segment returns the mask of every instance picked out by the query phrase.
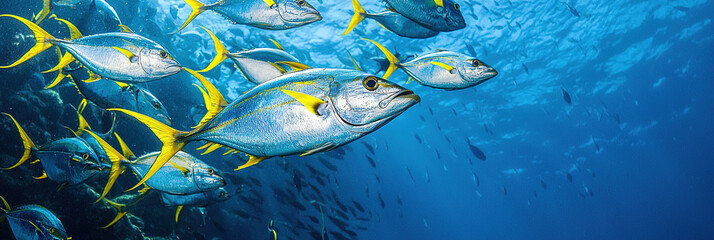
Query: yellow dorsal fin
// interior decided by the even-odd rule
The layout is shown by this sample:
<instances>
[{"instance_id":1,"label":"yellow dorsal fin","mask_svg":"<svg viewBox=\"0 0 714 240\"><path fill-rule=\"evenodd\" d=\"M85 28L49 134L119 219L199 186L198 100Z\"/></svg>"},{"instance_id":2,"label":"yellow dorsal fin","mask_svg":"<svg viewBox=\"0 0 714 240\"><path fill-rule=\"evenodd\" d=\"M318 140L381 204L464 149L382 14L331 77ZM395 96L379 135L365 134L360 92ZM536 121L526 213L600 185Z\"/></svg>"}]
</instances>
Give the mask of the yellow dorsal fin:
<instances>
[{"instance_id":1,"label":"yellow dorsal fin","mask_svg":"<svg viewBox=\"0 0 714 240\"><path fill-rule=\"evenodd\" d=\"M301 63L292 61L279 61L275 63L287 65L294 69L295 71L299 71L311 68L311 67Z\"/></svg>"},{"instance_id":2,"label":"yellow dorsal fin","mask_svg":"<svg viewBox=\"0 0 714 240\"><path fill-rule=\"evenodd\" d=\"M117 139L117 140L119 143L122 151L122 155L127 159L133 158L135 156L128 146L116 132L114 134Z\"/></svg>"},{"instance_id":3,"label":"yellow dorsal fin","mask_svg":"<svg viewBox=\"0 0 714 240\"><path fill-rule=\"evenodd\" d=\"M81 135L85 129L91 130L91 128L86 120L82 115L79 111L77 112L79 124L77 131L74 132L76 136L77 135Z\"/></svg>"},{"instance_id":4,"label":"yellow dorsal fin","mask_svg":"<svg viewBox=\"0 0 714 240\"><path fill-rule=\"evenodd\" d=\"M62 57L57 65L51 69L41 72L43 73L47 73L60 70L64 67L71 63L71 62L75 60L75 58L68 52L66 52Z\"/></svg>"},{"instance_id":5,"label":"yellow dorsal fin","mask_svg":"<svg viewBox=\"0 0 714 240\"><path fill-rule=\"evenodd\" d=\"M160 153L150 168L141 180L133 187L126 191L130 191L140 186L152 176L182 148L187 144L181 139L189 133L176 130L152 118L139 113L123 109L113 108L108 109L108 111L118 111L133 117L149 128L163 144Z\"/></svg>"},{"instance_id":6,"label":"yellow dorsal fin","mask_svg":"<svg viewBox=\"0 0 714 240\"><path fill-rule=\"evenodd\" d=\"M60 83L63 79L67 77L68 75L64 73L64 72L60 70L57 76L53 81L53 82L46 86L45 89L48 89L53 87Z\"/></svg>"},{"instance_id":7,"label":"yellow dorsal fin","mask_svg":"<svg viewBox=\"0 0 714 240\"><path fill-rule=\"evenodd\" d=\"M364 38L360 38L363 40L366 40L373 43L374 44L384 53L390 64L388 68L382 78L386 79L396 70L398 62L398 60L390 51L380 44L372 40Z\"/></svg>"},{"instance_id":8,"label":"yellow dorsal fin","mask_svg":"<svg viewBox=\"0 0 714 240\"><path fill-rule=\"evenodd\" d=\"M27 26L34 34L36 44L18 60L10 65L6 66L0 66L0 68L8 68L16 66L28 60L36 55L52 46L52 41L56 40L55 38L34 23L28 20L18 16L7 14L2 14L0 17L9 17L14 18L18 20Z\"/></svg>"},{"instance_id":9,"label":"yellow dorsal fin","mask_svg":"<svg viewBox=\"0 0 714 240\"><path fill-rule=\"evenodd\" d=\"M7 113L2 113L10 117L16 126L23 142L24 151L23 155L19 161L14 165L10 167L6 168L0 168L1 169L7 170L12 169L20 165L26 161L29 160L31 153L36 147L22 127L19 124L11 115Z\"/></svg>"},{"instance_id":10,"label":"yellow dorsal fin","mask_svg":"<svg viewBox=\"0 0 714 240\"><path fill-rule=\"evenodd\" d=\"M365 18L366 12L362 7L358 1L359 0L352 0L352 4L354 9L354 13L349 24L347 30L341 35L345 35L351 31Z\"/></svg>"},{"instance_id":11,"label":"yellow dorsal fin","mask_svg":"<svg viewBox=\"0 0 714 240\"><path fill-rule=\"evenodd\" d=\"M443 4L443 0L434 0L435 4L440 7L441 7L445 6Z\"/></svg>"},{"instance_id":12,"label":"yellow dorsal fin","mask_svg":"<svg viewBox=\"0 0 714 240\"><path fill-rule=\"evenodd\" d=\"M206 105L207 111L206 115L202 118L198 125L193 128L199 128L202 126L214 117L228 105L228 103L214 85L210 83L207 79L200 74L190 69L184 68L184 69L198 79L201 83L205 89L209 99L211 103Z\"/></svg>"},{"instance_id":13,"label":"yellow dorsal fin","mask_svg":"<svg viewBox=\"0 0 714 240\"><path fill-rule=\"evenodd\" d=\"M32 19L36 24L40 24L45 17L49 14L50 10L50 4L51 0L43 0L43 7L35 16L33 13L33 19Z\"/></svg>"},{"instance_id":14,"label":"yellow dorsal fin","mask_svg":"<svg viewBox=\"0 0 714 240\"><path fill-rule=\"evenodd\" d=\"M122 32L129 33L133 33L135 32L128 27L128 26L121 24L117 25L121 28Z\"/></svg>"},{"instance_id":15,"label":"yellow dorsal fin","mask_svg":"<svg viewBox=\"0 0 714 240\"><path fill-rule=\"evenodd\" d=\"M318 107L322 104L326 102L325 101L321 99L308 94L298 92L294 91L288 90L283 89L282 91L288 95L292 97L305 106L307 110L316 115L320 115L317 111Z\"/></svg>"},{"instance_id":16,"label":"yellow dorsal fin","mask_svg":"<svg viewBox=\"0 0 714 240\"><path fill-rule=\"evenodd\" d=\"M120 174L123 172L121 168L121 160L126 160L123 155L116 150L104 140L91 131L85 129L84 131L94 137L104 150L107 154L112 164L110 172L110 176L105 187L101 196L96 202L101 201L107 195L109 191L113 186Z\"/></svg>"},{"instance_id":17,"label":"yellow dorsal fin","mask_svg":"<svg viewBox=\"0 0 714 240\"><path fill-rule=\"evenodd\" d=\"M204 149L215 143L212 142L209 142L195 149L198 150Z\"/></svg>"},{"instance_id":18,"label":"yellow dorsal fin","mask_svg":"<svg viewBox=\"0 0 714 240\"><path fill-rule=\"evenodd\" d=\"M433 62L429 62L432 64L443 68L450 72L452 72L450 71L456 68L454 67L453 67L444 63L438 62L431 61Z\"/></svg>"},{"instance_id":19,"label":"yellow dorsal fin","mask_svg":"<svg viewBox=\"0 0 714 240\"><path fill-rule=\"evenodd\" d=\"M120 204L107 200L109 199L103 199L107 202L117 210L117 214L112 221L108 224L100 228L105 229L111 226L117 222L127 214L127 212L122 209L126 206L124 204Z\"/></svg>"},{"instance_id":20,"label":"yellow dorsal fin","mask_svg":"<svg viewBox=\"0 0 714 240\"><path fill-rule=\"evenodd\" d=\"M406 82L406 84L408 84L414 79L411 77L410 76Z\"/></svg>"},{"instance_id":21,"label":"yellow dorsal fin","mask_svg":"<svg viewBox=\"0 0 714 240\"><path fill-rule=\"evenodd\" d=\"M176 210L175 217L175 222L178 222L178 218L181 211L183 207L183 205L179 205Z\"/></svg>"},{"instance_id":22,"label":"yellow dorsal fin","mask_svg":"<svg viewBox=\"0 0 714 240\"><path fill-rule=\"evenodd\" d=\"M235 169L236 170L240 170L251 166L259 163L264 160L270 158L268 157L257 157L252 155L248 155L249 157L249 161Z\"/></svg>"},{"instance_id":23,"label":"yellow dorsal fin","mask_svg":"<svg viewBox=\"0 0 714 240\"><path fill-rule=\"evenodd\" d=\"M271 8L276 4L274 0L262 0L269 6L267 7Z\"/></svg>"},{"instance_id":24,"label":"yellow dorsal fin","mask_svg":"<svg viewBox=\"0 0 714 240\"><path fill-rule=\"evenodd\" d=\"M77 108L77 112L80 114L82 114L86 107L88 103L87 99L82 99L80 103Z\"/></svg>"},{"instance_id":25,"label":"yellow dorsal fin","mask_svg":"<svg viewBox=\"0 0 714 240\"><path fill-rule=\"evenodd\" d=\"M278 65L276 64L278 63L268 62L270 65L274 67L282 73L286 73L287 71L283 68Z\"/></svg>"},{"instance_id":26,"label":"yellow dorsal fin","mask_svg":"<svg viewBox=\"0 0 714 240\"><path fill-rule=\"evenodd\" d=\"M357 64L355 60L349 51L350 50L346 50L348 54L349 55L352 62L356 69L356 70L361 71L362 71L358 64Z\"/></svg>"},{"instance_id":27,"label":"yellow dorsal fin","mask_svg":"<svg viewBox=\"0 0 714 240\"><path fill-rule=\"evenodd\" d=\"M183 0L192 8L192 12L184 23L179 29L174 32L170 33L173 34L181 30L185 27L197 16L201 13L205 11L205 5L202 3L196 0Z\"/></svg>"},{"instance_id":28,"label":"yellow dorsal fin","mask_svg":"<svg viewBox=\"0 0 714 240\"><path fill-rule=\"evenodd\" d=\"M132 62L134 57L135 57L135 54L130 51L126 49L114 46L112 48L120 52L128 58L130 62Z\"/></svg>"},{"instance_id":29,"label":"yellow dorsal fin","mask_svg":"<svg viewBox=\"0 0 714 240\"><path fill-rule=\"evenodd\" d=\"M125 83L117 81L114 81L116 84L124 90L125 90L132 85Z\"/></svg>"},{"instance_id":30,"label":"yellow dorsal fin","mask_svg":"<svg viewBox=\"0 0 714 240\"><path fill-rule=\"evenodd\" d=\"M59 18L54 14L49 18L53 18L61 22L65 23L68 27L70 31L71 37L71 39L75 39L83 37L82 36L82 35L78 28L75 25L68 21L64 19Z\"/></svg>"},{"instance_id":31,"label":"yellow dorsal fin","mask_svg":"<svg viewBox=\"0 0 714 240\"><path fill-rule=\"evenodd\" d=\"M204 155L212 152L217 149L221 147L223 147L223 145L218 144L214 144L212 145L205 150L206 151L200 154L203 155Z\"/></svg>"},{"instance_id":32,"label":"yellow dorsal fin","mask_svg":"<svg viewBox=\"0 0 714 240\"><path fill-rule=\"evenodd\" d=\"M88 83L94 82L102 79L102 77L94 73L95 72L88 71L89 75L89 78L85 80L82 80L83 82Z\"/></svg>"},{"instance_id":33,"label":"yellow dorsal fin","mask_svg":"<svg viewBox=\"0 0 714 240\"><path fill-rule=\"evenodd\" d=\"M238 151L234 149L230 149L223 154L224 155L226 155L231 154L236 152Z\"/></svg>"},{"instance_id":34,"label":"yellow dorsal fin","mask_svg":"<svg viewBox=\"0 0 714 240\"><path fill-rule=\"evenodd\" d=\"M227 58L227 54L230 54L227 50L217 37L209 30L205 27L201 26L204 30L208 32L214 44L214 48L216 52L216 56L214 58L209 64L207 67L202 70L198 71L199 72L205 72L211 70Z\"/></svg>"},{"instance_id":35,"label":"yellow dorsal fin","mask_svg":"<svg viewBox=\"0 0 714 240\"><path fill-rule=\"evenodd\" d=\"M276 41L272 39L269 39L278 49L283 50L284 50L282 46Z\"/></svg>"},{"instance_id":36,"label":"yellow dorsal fin","mask_svg":"<svg viewBox=\"0 0 714 240\"><path fill-rule=\"evenodd\" d=\"M188 174L191 171L186 168L181 166L180 166L172 161L168 161L168 163L172 165L172 166L180 171L181 171L184 176Z\"/></svg>"},{"instance_id":37,"label":"yellow dorsal fin","mask_svg":"<svg viewBox=\"0 0 714 240\"><path fill-rule=\"evenodd\" d=\"M38 177L32 177L37 180L43 179L46 179L48 177L45 171L43 171L42 175Z\"/></svg>"}]
</instances>

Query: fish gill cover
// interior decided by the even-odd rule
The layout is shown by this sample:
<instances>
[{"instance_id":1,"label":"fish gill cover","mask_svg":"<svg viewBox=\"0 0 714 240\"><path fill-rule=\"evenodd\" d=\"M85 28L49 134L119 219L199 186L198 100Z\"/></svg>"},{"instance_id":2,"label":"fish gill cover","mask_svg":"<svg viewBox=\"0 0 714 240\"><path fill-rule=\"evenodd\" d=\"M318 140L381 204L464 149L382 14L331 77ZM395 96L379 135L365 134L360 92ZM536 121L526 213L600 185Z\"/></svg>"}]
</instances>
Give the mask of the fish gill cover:
<instances>
[{"instance_id":1,"label":"fish gill cover","mask_svg":"<svg viewBox=\"0 0 714 240\"><path fill-rule=\"evenodd\" d=\"M0 167L9 168L27 156L18 167L0 170L0 195L6 199L0 219L18 206L37 204L58 218L71 239L612 239L714 239L711 145L714 139L711 56L714 52L713 2L702 0L652 1L471 1L271 0L221 1L169 0L147 1L88 0L0 1L0 80L0 122ZM161 150L165 156L147 185L137 185ZM30 234L54 237L41 221L23 225ZM13 233L18 226L0 220L0 239L24 238ZM76 182L57 182L56 174L89 177ZM258 85L246 79L274 79ZM193 189L189 192L162 192L167 189Z\"/></svg>"}]
</instances>

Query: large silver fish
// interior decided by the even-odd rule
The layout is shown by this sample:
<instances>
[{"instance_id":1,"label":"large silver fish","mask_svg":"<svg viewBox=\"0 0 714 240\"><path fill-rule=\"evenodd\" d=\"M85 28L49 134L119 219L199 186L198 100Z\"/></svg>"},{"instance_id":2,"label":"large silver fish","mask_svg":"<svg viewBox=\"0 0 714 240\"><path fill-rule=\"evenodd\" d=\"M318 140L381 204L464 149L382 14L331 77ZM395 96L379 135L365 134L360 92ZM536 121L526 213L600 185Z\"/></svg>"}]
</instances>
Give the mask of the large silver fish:
<instances>
[{"instance_id":1,"label":"large silver fish","mask_svg":"<svg viewBox=\"0 0 714 240\"><path fill-rule=\"evenodd\" d=\"M440 32L425 27L418 23L413 21L399 13L389 10L375 14L366 12L357 0L352 0L353 7L355 12L347 30L342 35L349 33L355 27L365 18L373 19L378 22L379 25L392 32L400 36L421 39L435 36Z\"/></svg>"},{"instance_id":2,"label":"large silver fish","mask_svg":"<svg viewBox=\"0 0 714 240\"><path fill-rule=\"evenodd\" d=\"M204 69L197 72L205 72L211 70L220 63L228 58L232 59L237 67L245 78L252 83L259 84L269 81L286 73L305 69L310 67L298 62L298 59L281 49L266 48L259 48L241 51L234 53L228 52L218 38L208 29L204 28L210 35L214 42L214 46L217 54L209 65ZM282 47L276 44L280 48Z\"/></svg>"},{"instance_id":3,"label":"large silver fish","mask_svg":"<svg viewBox=\"0 0 714 240\"><path fill-rule=\"evenodd\" d=\"M281 30L293 28L305 25L322 19L320 13L308 3L304 0L221 0L212 4L204 4L196 0L184 0L192 9L192 13L186 21L176 32L178 32L186 26L197 16L204 11L209 10L213 11L235 24L243 24L263 29L276 30Z\"/></svg>"},{"instance_id":4,"label":"large silver fish","mask_svg":"<svg viewBox=\"0 0 714 240\"><path fill-rule=\"evenodd\" d=\"M389 8L422 25L423 26L435 31L448 32L458 30L466 27L465 19L461 13L459 5L451 0L425 0L421 1L407 0L384 0L387 4Z\"/></svg>"},{"instance_id":5,"label":"large silver fish","mask_svg":"<svg viewBox=\"0 0 714 240\"><path fill-rule=\"evenodd\" d=\"M65 240L70 239L61 221L50 210L38 205L25 205L11 209L9 205L4 198L0 196L5 208L0 208L0 219L5 218L8 222L15 238L16 239L59 240Z\"/></svg>"},{"instance_id":6,"label":"large silver fish","mask_svg":"<svg viewBox=\"0 0 714 240\"><path fill-rule=\"evenodd\" d=\"M167 125L171 125L171 119L165 107L158 98L153 95L149 90L133 84L125 84L106 79L102 79L88 83L78 79L87 79L86 71L83 68L78 70L70 72L75 85L82 96L96 105L103 109L116 108L124 108L144 114L153 118Z\"/></svg>"},{"instance_id":7,"label":"large silver fish","mask_svg":"<svg viewBox=\"0 0 714 240\"><path fill-rule=\"evenodd\" d=\"M211 106L206 117L193 131L187 132L178 131L162 124L149 117L131 111L120 109L112 109L131 115L146 125L157 135L164 145L160 155L148 172L135 188L147 180L177 152L189 142L202 140L209 143L198 149L207 148L206 152L210 152L222 147L230 148L228 152L244 152L250 156L250 160L237 169L242 169L274 156L283 156L297 154L307 155L332 149L355 140L381 127L421 100L411 91L393 83L359 71L344 69L310 69L287 74L257 86L242 95L223 109L223 98L208 81L197 73L187 69L188 72L194 74L206 87L209 97L207 106Z\"/></svg>"},{"instance_id":8,"label":"large silver fish","mask_svg":"<svg viewBox=\"0 0 714 240\"><path fill-rule=\"evenodd\" d=\"M72 36L78 38L71 40L63 40L55 38L35 24L26 19L14 15L4 14L0 17L10 17L18 20L27 26L35 34L36 45L18 60L10 65L0 67L5 68L13 67L31 58L54 45L66 50L70 54L65 54L58 65L49 71L58 70L70 63L76 59L91 71L99 76L113 80L133 83L153 81L180 72L181 68L180 64L170 56L168 52L159 44L149 39L133 33L105 33L82 37L76 28L71 26Z\"/></svg>"},{"instance_id":9,"label":"large silver fish","mask_svg":"<svg viewBox=\"0 0 714 240\"><path fill-rule=\"evenodd\" d=\"M13 166L4 169L12 169L22 164L34 156L38 158L44 169L44 174L36 179L48 178L56 182L63 184L75 185L83 182L99 173L104 169L110 166L100 163L97 154L87 142L80 138L66 138L54 141L38 147L34 144L24 130L14 118L9 114L3 113L11 118L15 124L21 137L23 142L24 152L20 160Z\"/></svg>"},{"instance_id":10,"label":"large silver fish","mask_svg":"<svg viewBox=\"0 0 714 240\"><path fill-rule=\"evenodd\" d=\"M95 34L120 31L122 23L113 7L104 0L43 0L43 9L31 19L37 24L40 24L50 13L65 17L69 21L77 24L78 29L83 33L88 34Z\"/></svg>"},{"instance_id":11,"label":"large silver fish","mask_svg":"<svg viewBox=\"0 0 714 240\"><path fill-rule=\"evenodd\" d=\"M164 166L151 178L145 183L150 187L159 191L171 194L192 194L202 192L210 191L226 185L225 180L219 175L217 170L199 159L183 151L180 151L170 159L169 164ZM127 165L141 178L147 173L160 152L152 152L139 157Z\"/></svg>"},{"instance_id":12,"label":"large silver fish","mask_svg":"<svg viewBox=\"0 0 714 240\"><path fill-rule=\"evenodd\" d=\"M386 55L390 65L385 72L383 78L388 78L396 68L400 68L413 79L423 85L435 88L450 90L462 89L472 87L482 83L496 76L498 71L479 60L466 55L449 51L441 51L417 57L404 63L400 63L397 58L382 45L374 41L367 39L363 39L373 43Z\"/></svg>"},{"instance_id":13,"label":"large silver fish","mask_svg":"<svg viewBox=\"0 0 714 240\"><path fill-rule=\"evenodd\" d=\"M230 195L223 187L213 190L191 194L180 195L161 192L162 202L167 206L191 206L204 207L211 204L224 201L230 199Z\"/></svg>"}]
</instances>

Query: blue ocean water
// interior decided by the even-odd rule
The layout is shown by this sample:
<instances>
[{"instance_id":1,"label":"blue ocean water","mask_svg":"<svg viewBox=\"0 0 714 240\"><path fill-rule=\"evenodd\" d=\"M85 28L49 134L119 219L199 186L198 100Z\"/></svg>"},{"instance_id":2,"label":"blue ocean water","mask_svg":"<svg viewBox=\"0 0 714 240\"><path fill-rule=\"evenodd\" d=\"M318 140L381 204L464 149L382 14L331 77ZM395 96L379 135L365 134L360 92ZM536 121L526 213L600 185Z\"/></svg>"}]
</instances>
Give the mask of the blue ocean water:
<instances>
[{"instance_id":1,"label":"blue ocean water","mask_svg":"<svg viewBox=\"0 0 714 240\"><path fill-rule=\"evenodd\" d=\"M498 70L498 76L476 87L448 92L407 82L407 76L399 70L389 79L419 94L421 102L373 133L337 149L310 156L275 157L247 169L232 171L247 160L243 155L223 156L220 151L201 156L194 142L185 149L221 171L226 176L232 199L208 206L204 214L196 208L183 209L178 223L173 223L175 208L163 206L157 193L128 209L128 216L109 229L98 229L111 221L115 213L108 205L94 202L88 188L101 192L107 176L56 191L61 184L30 178L42 174L41 166L26 164L18 169L1 170L0 193L11 205L38 204L49 208L62 220L73 239L175 238L184 239L268 239L267 223L272 219L280 239L311 239L322 227L321 205L328 239L515 239L714 239L714 190L713 163L714 79L714 29L711 23L714 2L701 0L663 1L458 1L468 27L421 40L398 37L367 18L348 35L342 36L352 15L351 1L310 1L324 19L296 29L274 31L233 24L216 14L205 12L180 32L172 34L190 14L190 8L180 0L138 1L108 1L126 26L166 47L185 68L203 69L215 55L211 39L199 26L212 30L230 51L261 47L273 47L272 38L301 61L312 67L353 68L347 50L366 71L381 77L373 57L383 56L375 46L359 37L371 38L404 55L419 55L445 49L475 56ZM40 90L57 75L44 73L44 83L36 73L56 65L56 53L53 49L20 66L0 70L0 111L14 115L37 145L70 136L63 127L72 116L65 105L77 106L82 97L68 81L50 90ZM202 115L203 101L192 77L185 72L140 85L151 91L166 107L176 129L190 129ZM33 45L28 29L8 18L0 18L2 55L0 65L9 65ZM246 81L231 63L223 63L205 74L229 101L256 85ZM161 145L148 128L127 118L116 129L136 154L158 151ZM21 140L10 119L0 119L1 167L12 166L22 154ZM0 1L0 13L30 18L42 8L42 1L21 2ZM115 200L136 183L135 177L125 173L109 197ZM91 106L87 117L91 125L107 128L103 110ZM40 25L58 36L68 36L66 29L50 19ZM368 13L384 10L382 1L361 1ZM13 239L9 225L0 222L0 239ZM298 193L293 180L297 170L303 193ZM476 156L469 144L483 151L485 161ZM66 18L75 13L66 9L56 15ZM571 97L570 105L564 98L564 91Z\"/></svg>"}]
</instances>

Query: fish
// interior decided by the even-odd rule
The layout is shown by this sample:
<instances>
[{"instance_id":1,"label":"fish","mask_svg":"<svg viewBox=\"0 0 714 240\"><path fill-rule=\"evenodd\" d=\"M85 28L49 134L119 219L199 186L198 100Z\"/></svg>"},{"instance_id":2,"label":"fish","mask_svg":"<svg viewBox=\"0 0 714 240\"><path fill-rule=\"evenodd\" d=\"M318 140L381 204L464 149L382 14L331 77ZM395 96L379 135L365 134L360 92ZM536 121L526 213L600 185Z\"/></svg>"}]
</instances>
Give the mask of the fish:
<instances>
[{"instance_id":1,"label":"fish","mask_svg":"<svg viewBox=\"0 0 714 240\"><path fill-rule=\"evenodd\" d=\"M398 68L403 70L412 79L425 86L439 89L452 90L464 89L478 85L496 76L499 73L493 68L478 59L459 53L448 51L439 51L432 53L419 56L407 62L400 63L397 58L382 45L372 40L361 38L364 40L369 41L376 45L387 57L390 63L389 67L385 72L382 78L386 79Z\"/></svg>"},{"instance_id":2,"label":"fish","mask_svg":"<svg viewBox=\"0 0 714 240\"><path fill-rule=\"evenodd\" d=\"M591 140L593 144L596 149L596 152L600 152L601 149L595 140L593 136L591 136Z\"/></svg>"},{"instance_id":3,"label":"fish","mask_svg":"<svg viewBox=\"0 0 714 240\"><path fill-rule=\"evenodd\" d=\"M472 171L472 179L477 187L480 186L480 180L478 176L475 172Z\"/></svg>"},{"instance_id":4,"label":"fish","mask_svg":"<svg viewBox=\"0 0 714 240\"><path fill-rule=\"evenodd\" d=\"M365 210L363 206L357 202L353 201L352 202L353 204L357 209L358 210L361 212L364 212Z\"/></svg>"},{"instance_id":5,"label":"fish","mask_svg":"<svg viewBox=\"0 0 714 240\"><path fill-rule=\"evenodd\" d=\"M397 202L399 206L403 206L403 203L400 197L398 195L397 198Z\"/></svg>"},{"instance_id":6,"label":"fish","mask_svg":"<svg viewBox=\"0 0 714 240\"><path fill-rule=\"evenodd\" d=\"M209 191L225 186L227 181L219 174L217 169L209 165L197 158L183 151L180 151L170 159L171 164L163 166L155 175L156 176L145 183L150 187L170 194L191 194ZM159 152L152 152L143 155L132 161L127 165L140 177L144 176L159 154Z\"/></svg>"},{"instance_id":7,"label":"fish","mask_svg":"<svg viewBox=\"0 0 714 240\"><path fill-rule=\"evenodd\" d=\"M430 181L430 176L428 170L429 169L425 167L425 177L428 184Z\"/></svg>"},{"instance_id":8,"label":"fish","mask_svg":"<svg viewBox=\"0 0 714 240\"><path fill-rule=\"evenodd\" d=\"M7 220L14 235L15 239L59 239L64 240L71 239L68 235L62 223L54 213L46 208L39 205L24 205L11 209L6 200L1 196L0 196L5 208L0 208L0 220L5 219Z\"/></svg>"},{"instance_id":9,"label":"fish","mask_svg":"<svg viewBox=\"0 0 714 240\"><path fill-rule=\"evenodd\" d=\"M177 223L178 217L180 212L184 206L203 207L228 200L231 196L225 189L221 187L210 191L191 194L180 195L172 194L164 192L160 192L161 196L162 203L166 206L176 206L177 210L175 216Z\"/></svg>"},{"instance_id":10,"label":"fish","mask_svg":"<svg viewBox=\"0 0 714 240\"><path fill-rule=\"evenodd\" d=\"M468 44L466 44L466 46L468 53L472 55L472 56L476 56L478 55L474 49L473 46L472 46Z\"/></svg>"},{"instance_id":11,"label":"fish","mask_svg":"<svg viewBox=\"0 0 714 240\"><path fill-rule=\"evenodd\" d=\"M163 103L154 95L148 90L142 87L132 84L124 84L106 79L102 79L88 83L77 79L85 79L82 77L86 72L77 71L68 73L72 76L74 84L82 96L104 110L112 108L123 108L144 114L153 118L167 125L171 125L171 119Z\"/></svg>"},{"instance_id":12,"label":"fish","mask_svg":"<svg viewBox=\"0 0 714 240\"><path fill-rule=\"evenodd\" d=\"M204 4L196 0L183 0L192 8L192 12L184 23L176 32L180 31L190 23L193 19L206 10L210 10L225 18L234 24L242 24L262 29L273 30L282 30L294 28L318 21L322 19L320 13L305 0L222 0L212 4Z\"/></svg>"},{"instance_id":13,"label":"fish","mask_svg":"<svg viewBox=\"0 0 714 240\"><path fill-rule=\"evenodd\" d=\"M338 170L337 166L336 166L325 159L323 158L318 158L318 159L324 166L330 170L334 171L338 171Z\"/></svg>"},{"instance_id":14,"label":"fish","mask_svg":"<svg viewBox=\"0 0 714 240\"><path fill-rule=\"evenodd\" d=\"M470 149L474 156L475 156L479 159L483 161L487 160L486 159L486 156L483 151L479 148L473 145L468 142L466 143L468 144Z\"/></svg>"},{"instance_id":15,"label":"fish","mask_svg":"<svg viewBox=\"0 0 714 240\"><path fill-rule=\"evenodd\" d=\"M421 144L422 142L422 141L418 134L416 133L414 133L414 136L418 143Z\"/></svg>"},{"instance_id":16,"label":"fish","mask_svg":"<svg viewBox=\"0 0 714 240\"><path fill-rule=\"evenodd\" d=\"M541 179L540 180L541 185L544 190L547 190L547 184L543 181L545 180Z\"/></svg>"},{"instance_id":17,"label":"fish","mask_svg":"<svg viewBox=\"0 0 714 240\"><path fill-rule=\"evenodd\" d=\"M362 142L363 146L373 155L375 154L375 151L373 147L369 144L365 142Z\"/></svg>"},{"instance_id":18,"label":"fish","mask_svg":"<svg viewBox=\"0 0 714 240\"><path fill-rule=\"evenodd\" d=\"M301 192L302 188L302 183L300 175L297 170L293 170L293 186L298 190L298 194Z\"/></svg>"},{"instance_id":19,"label":"fish","mask_svg":"<svg viewBox=\"0 0 714 240\"><path fill-rule=\"evenodd\" d=\"M52 46L56 46L66 51L59 64L46 72L59 70L74 60L79 61L85 67L98 76L117 81L132 83L140 83L154 81L177 73L182 70L181 65L168 53L164 47L149 39L133 33L115 32L98 34L82 37L75 27L71 27L73 39L69 40L57 39L35 24L21 17L3 13L0 17L9 17L18 20L27 26L34 34L37 41L35 45L17 61L7 66L0 66L0 68L10 68L18 65L28 60Z\"/></svg>"},{"instance_id":20,"label":"fish","mask_svg":"<svg viewBox=\"0 0 714 240\"><path fill-rule=\"evenodd\" d=\"M565 89L561 87L561 90L563 98L566 103L570 105L572 104L571 96L570 95Z\"/></svg>"},{"instance_id":21,"label":"fish","mask_svg":"<svg viewBox=\"0 0 714 240\"><path fill-rule=\"evenodd\" d=\"M529 74L529 70L527 66L526 67L525 63L521 62L522 67L526 73L527 74Z\"/></svg>"},{"instance_id":22,"label":"fish","mask_svg":"<svg viewBox=\"0 0 714 240\"><path fill-rule=\"evenodd\" d=\"M303 64L295 57L284 51L280 45L276 44L279 49L271 48L258 48L231 53L229 52L212 32L204 27L201 27L207 31L213 40L216 55L206 68L197 72L206 72L212 69L225 60L229 58L234 62L236 67L248 81L258 85L283 75L284 74L309 68L309 66Z\"/></svg>"},{"instance_id":23,"label":"fish","mask_svg":"<svg viewBox=\"0 0 714 240\"><path fill-rule=\"evenodd\" d=\"M566 179L570 182L572 183L573 182L573 178L571 174L566 172Z\"/></svg>"},{"instance_id":24,"label":"fish","mask_svg":"<svg viewBox=\"0 0 714 240\"><path fill-rule=\"evenodd\" d=\"M19 161L12 166L1 169L6 170L12 169L19 166L28 160L33 156L38 158L44 169L43 175L34 179L41 179L46 178L62 184L75 185L82 183L110 167L108 165L100 163L97 154L89 144L81 138L77 137L73 138L65 138L48 143L39 147L35 145L27 134L14 117L7 113L2 113L11 118L18 130L24 150L23 155Z\"/></svg>"},{"instance_id":25,"label":"fish","mask_svg":"<svg viewBox=\"0 0 714 240\"><path fill-rule=\"evenodd\" d=\"M378 193L378 197L380 202L381 207L384 208L385 208L385 203L381 195L381 193Z\"/></svg>"},{"instance_id":26,"label":"fish","mask_svg":"<svg viewBox=\"0 0 714 240\"><path fill-rule=\"evenodd\" d=\"M354 8L354 14L346 31L341 35L345 35L353 30L363 19L367 18L375 20L381 26L387 30L403 37L419 39L423 39L432 37L438 35L441 31L436 31L426 27L408 18L397 12L389 10L378 13L369 13L365 11L357 0L352 0L353 10Z\"/></svg>"},{"instance_id":27,"label":"fish","mask_svg":"<svg viewBox=\"0 0 714 240\"><path fill-rule=\"evenodd\" d=\"M591 197L595 195L593 193L591 189L592 188L590 188L584 184L582 185L583 187L585 192L589 194Z\"/></svg>"},{"instance_id":28,"label":"fish","mask_svg":"<svg viewBox=\"0 0 714 240\"><path fill-rule=\"evenodd\" d=\"M503 192L504 196L508 194L507 189L504 185L503 187Z\"/></svg>"},{"instance_id":29,"label":"fish","mask_svg":"<svg viewBox=\"0 0 714 240\"><path fill-rule=\"evenodd\" d=\"M387 4L387 8L399 13L425 27L440 32L449 32L465 28L466 24L465 20L460 10L460 5L450 0L419 1L399 0L384 0Z\"/></svg>"},{"instance_id":30,"label":"fish","mask_svg":"<svg viewBox=\"0 0 714 240\"><path fill-rule=\"evenodd\" d=\"M571 5L565 2L561 2L566 5L573 16L580 17L580 15L578 11Z\"/></svg>"},{"instance_id":31,"label":"fish","mask_svg":"<svg viewBox=\"0 0 714 240\"><path fill-rule=\"evenodd\" d=\"M242 152L249 155L249 161L235 169L239 170L251 166L271 157L299 154L303 156L326 151L353 141L374 131L387 123L420 101L419 95L398 85L357 70L339 69L310 69L287 74L255 87L242 95L226 106L222 108L223 97L205 78L192 70L187 70L199 79L208 92L204 97L211 109L195 129L187 132L176 130L142 114L119 108L108 110L121 112L137 119L151 129L163 143L161 154L148 172L134 188L145 182L149 178L175 154L189 142L202 140L209 143L199 148L207 148L206 153L221 147L228 147L230 152Z\"/></svg>"},{"instance_id":32,"label":"fish","mask_svg":"<svg viewBox=\"0 0 714 240\"><path fill-rule=\"evenodd\" d=\"M410 178L414 184L415 183L416 183L414 178L409 168L407 166L406 168Z\"/></svg>"}]
</instances>

